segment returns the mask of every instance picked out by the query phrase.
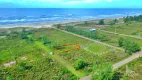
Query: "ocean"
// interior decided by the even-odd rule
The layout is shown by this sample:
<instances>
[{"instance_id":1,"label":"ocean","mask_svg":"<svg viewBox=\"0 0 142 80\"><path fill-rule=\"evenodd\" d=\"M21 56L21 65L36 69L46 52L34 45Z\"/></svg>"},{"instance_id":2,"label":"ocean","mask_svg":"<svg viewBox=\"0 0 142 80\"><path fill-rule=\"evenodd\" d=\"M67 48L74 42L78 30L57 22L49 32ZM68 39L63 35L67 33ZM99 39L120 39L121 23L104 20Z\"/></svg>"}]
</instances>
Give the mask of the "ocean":
<instances>
[{"instance_id":1,"label":"ocean","mask_svg":"<svg viewBox=\"0 0 142 80\"><path fill-rule=\"evenodd\" d=\"M132 9L116 8L118 9L111 8L107 9L109 8L99 8L83 9L74 9L68 8L70 9L64 8L1 8L0 11L0 25L15 24L27 23L42 22L52 23L57 22L71 21L76 20L92 20L106 18L117 18L127 16L139 15L142 14L142 9Z\"/></svg>"}]
</instances>

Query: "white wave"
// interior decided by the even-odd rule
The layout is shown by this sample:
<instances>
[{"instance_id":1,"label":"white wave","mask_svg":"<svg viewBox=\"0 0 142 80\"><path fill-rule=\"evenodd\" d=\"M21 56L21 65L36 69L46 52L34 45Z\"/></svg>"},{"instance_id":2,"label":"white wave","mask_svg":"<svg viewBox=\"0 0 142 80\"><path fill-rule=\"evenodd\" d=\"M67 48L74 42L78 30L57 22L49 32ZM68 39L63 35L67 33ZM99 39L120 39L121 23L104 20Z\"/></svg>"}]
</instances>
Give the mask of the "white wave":
<instances>
[{"instance_id":1,"label":"white wave","mask_svg":"<svg viewBox=\"0 0 142 80\"><path fill-rule=\"evenodd\" d=\"M68 16L72 16L74 14L67 14Z\"/></svg>"},{"instance_id":2,"label":"white wave","mask_svg":"<svg viewBox=\"0 0 142 80\"><path fill-rule=\"evenodd\" d=\"M21 20L17 19L13 19L15 20L0 20L0 22L4 22L2 23L9 22L22 22L27 20L25 19L19 19Z\"/></svg>"}]
</instances>

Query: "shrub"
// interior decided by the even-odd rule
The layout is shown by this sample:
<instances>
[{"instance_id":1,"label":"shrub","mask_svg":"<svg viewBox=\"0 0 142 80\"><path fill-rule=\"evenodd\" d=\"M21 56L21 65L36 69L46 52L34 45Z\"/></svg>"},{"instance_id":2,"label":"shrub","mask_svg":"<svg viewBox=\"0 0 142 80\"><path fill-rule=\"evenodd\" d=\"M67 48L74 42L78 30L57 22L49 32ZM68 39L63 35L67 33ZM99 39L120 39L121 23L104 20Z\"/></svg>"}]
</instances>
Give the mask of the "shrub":
<instances>
[{"instance_id":1,"label":"shrub","mask_svg":"<svg viewBox=\"0 0 142 80\"><path fill-rule=\"evenodd\" d=\"M46 36L42 36L41 39L42 43L45 45L49 43L49 42Z\"/></svg>"},{"instance_id":2,"label":"shrub","mask_svg":"<svg viewBox=\"0 0 142 80\"><path fill-rule=\"evenodd\" d=\"M94 72L95 72L92 76L92 80L112 80L114 75L114 72L112 70L112 65L107 63L108 64L103 64L95 66L94 67Z\"/></svg>"},{"instance_id":3,"label":"shrub","mask_svg":"<svg viewBox=\"0 0 142 80\"><path fill-rule=\"evenodd\" d=\"M120 38L118 43L120 47L121 47L125 48L125 52L130 53L128 54L132 54L133 53L141 50L140 46L135 42L133 42L123 38Z\"/></svg>"},{"instance_id":4,"label":"shrub","mask_svg":"<svg viewBox=\"0 0 142 80\"><path fill-rule=\"evenodd\" d=\"M20 63L19 64L20 70L26 70L26 63L22 62Z\"/></svg>"},{"instance_id":5,"label":"shrub","mask_svg":"<svg viewBox=\"0 0 142 80\"><path fill-rule=\"evenodd\" d=\"M87 25L88 25L88 21L84 21L84 24Z\"/></svg>"},{"instance_id":6,"label":"shrub","mask_svg":"<svg viewBox=\"0 0 142 80\"><path fill-rule=\"evenodd\" d=\"M130 41L126 43L125 46L125 51L130 54L137 52L141 50L140 46L136 43L134 42L130 42Z\"/></svg>"},{"instance_id":7,"label":"shrub","mask_svg":"<svg viewBox=\"0 0 142 80\"><path fill-rule=\"evenodd\" d=\"M29 36L31 37L28 37L28 39L30 42L34 42L35 41L33 36Z\"/></svg>"},{"instance_id":8,"label":"shrub","mask_svg":"<svg viewBox=\"0 0 142 80\"><path fill-rule=\"evenodd\" d=\"M58 29L59 28L61 27L61 24L58 24L56 25Z\"/></svg>"},{"instance_id":9,"label":"shrub","mask_svg":"<svg viewBox=\"0 0 142 80\"><path fill-rule=\"evenodd\" d=\"M78 70L83 68L88 65L82 60L80 59L76 61L75 61L73 65L76 70Z\"/></svg>"},{"instance_id":10,"label":"shrub","mask_svg":"<svg viewBox=\"0 0 142 80\"><path fill-rule=\"evenodd\" d=\"M12 80L11 76L9 76L5 79L8 80Z\"/></svg>"},{"instance_id":11,"label":"shrub","mask_svg":"<svg viewBox=\"0 0 142 80\"><path fill-rule=\"evenodd\" d=\"M99 25L104 25L104 19L102 19L99 21Z\"/></svg>"},{"instance_id":12,"label":"shrub","mask_svg":"<svg viewBox=\"0 0 142 80\"><path fill-rule=\"evenodd\" d=\"M19 62L19 67L21 71L28 70L32 68L32 66L27 66L25 62L21 62L20 64Z\"/></svg>"},{"instance_id":13,"label":"shrub","mask_svg":"<svg viewBox=\"0 0 142 80\"><path fill-rule=\"evenodd\" d=\"M119 47L123 47L124 45L124 38L120 38L118 43L119 45Z\"/></svg>"}]
</instances>

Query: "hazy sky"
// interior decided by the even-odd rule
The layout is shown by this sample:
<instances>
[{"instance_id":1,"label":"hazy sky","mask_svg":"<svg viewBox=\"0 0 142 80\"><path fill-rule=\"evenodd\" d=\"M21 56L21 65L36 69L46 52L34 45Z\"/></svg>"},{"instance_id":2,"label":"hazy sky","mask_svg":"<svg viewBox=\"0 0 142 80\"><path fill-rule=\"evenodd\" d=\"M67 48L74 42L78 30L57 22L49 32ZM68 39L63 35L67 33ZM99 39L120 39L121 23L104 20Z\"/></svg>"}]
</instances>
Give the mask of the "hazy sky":
<instances>
[{"instance_id":1,"label":"hazy sky","mask_svg":"<svg viewBox=\"0 0 142 80\"><path fill-rule=\"evenodd\" d=\"M17 7L15 8L21 7L38 8L142 8L142 0L0 0L0 7L3 8L12 8L15 7L13 8Z\"/></svg>"}]
</instances>

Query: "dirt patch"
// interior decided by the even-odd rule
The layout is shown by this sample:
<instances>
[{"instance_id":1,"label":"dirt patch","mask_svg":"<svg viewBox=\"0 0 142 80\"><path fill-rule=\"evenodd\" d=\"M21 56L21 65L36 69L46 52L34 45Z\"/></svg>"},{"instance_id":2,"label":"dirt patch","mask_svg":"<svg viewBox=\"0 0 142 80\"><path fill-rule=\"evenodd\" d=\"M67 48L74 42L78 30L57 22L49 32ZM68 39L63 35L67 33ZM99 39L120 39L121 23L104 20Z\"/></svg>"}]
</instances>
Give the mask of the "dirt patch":
<instances>
[{"instance_id":1,"label":"dirt patch","mask_svg":"<svg viewBox=\"0 0 142 80\"><path fill-rule=\"evenodd\" d=\"M91 26L86 26L82 28L93 29L91 28L99 29L103 29L109 25L89 25Z\"/></svg>"},{"instance_id":2,"label":"dirt patch","mask_svg":"<svg viewBox=\"0 0 142 80\"><path fill-rule=\"evenodd\" d=\"M79 45L75 44L66 44L62 46L58 46L54 48L55 51L59 53L72 51L75 50L79 50L81 47ZM69 47L67 50L66 47Z\"/></svg>"},{"instance_id":3,"label":"dirt patch","mask_svg":"<svg viewBox=\"0 0 142 80\"><path fill-rule=\"evenodd\" d=\"M29 62L34 62L34 60L30 60Z\"/></svg>"},{"instance_id":4,"label":"dirt patch","mask_svg":"<svg viewBox=\"0 0 142 80\"><path fill-rule=\"evenodd\" d=\"M3 66L8 67L15 64L16 62L17 61L13 61L3 64Z\"/></svg>"},{"instance_id":5,"label":"dirt patch","mask_svg":"<svg viewBox=\"0 0 142 80\"><path fill-rule=\"evenodd\" d=\"M27 58L25 57L21 57L21 60L27 60Z\"/></svg>"},{"instance_id":6,"label":"dirt patch","mask_svg":"<svg viewBox=\"0 0 142 80\"><path fill-rule=\"evenodd\" d=\"M6 38L6 36L0 36L0 38Z\"/></svg>"}]
</instances>

